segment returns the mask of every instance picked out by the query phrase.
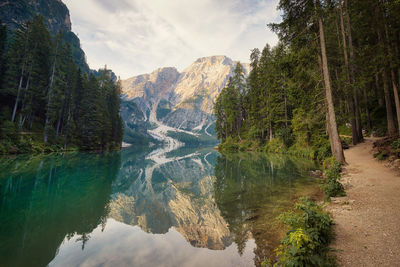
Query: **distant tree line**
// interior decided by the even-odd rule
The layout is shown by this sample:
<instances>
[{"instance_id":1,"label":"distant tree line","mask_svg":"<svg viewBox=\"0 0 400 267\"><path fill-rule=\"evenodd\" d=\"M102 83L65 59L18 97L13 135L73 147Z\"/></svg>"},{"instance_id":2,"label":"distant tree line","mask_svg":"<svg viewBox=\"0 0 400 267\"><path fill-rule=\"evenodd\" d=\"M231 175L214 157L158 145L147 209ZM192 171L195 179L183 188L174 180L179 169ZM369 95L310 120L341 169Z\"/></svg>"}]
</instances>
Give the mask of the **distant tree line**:
<instances>
[{"instance_id":1,"label":"distant tree line","mask_svg":"<svg viewBox=\"0 0 400 267\"><path fill-rule=\"evenodd\" d=\"M120 84L112 76L112 71L105 69L99 71L96 78L93 73L82 73L73 60L70 45L65 42L61 31L55 36L51 36L45 25L42 17L36 17L32 20L22 25L13 33L9 34L5 25L0 24L0 118L0 151L15 150L29 152L37 143L44 147L63 148L70 146L85 150L106 150L120 147L122 138L122 123L120 115Z\"/></svg>"},{"instance_id":2,"label":"distant tree line","mask_svg":"<svg viewBox=\"0 0 400 267\"><path fill-rule=\"evenodd\" d=\"M218 136L224 142L232 142L241 143L249 141L260 144L276 143L278 138L285 147L311 147L320 148L329 144L330 151L338 161L345 162L340 135L350 135L353 145L361 142L365 133L387 134L391 136L398 135L400 130L400 104L398 92L400 81L400 0L281 0L278 5L282 13L282 22L268 26L279 35L280 43L272 48L268 45L261 51L254 49L251 53L251 72L246 80L239 64L232 78L216 100L215 110Z\"/></svg>"}]
</instances>

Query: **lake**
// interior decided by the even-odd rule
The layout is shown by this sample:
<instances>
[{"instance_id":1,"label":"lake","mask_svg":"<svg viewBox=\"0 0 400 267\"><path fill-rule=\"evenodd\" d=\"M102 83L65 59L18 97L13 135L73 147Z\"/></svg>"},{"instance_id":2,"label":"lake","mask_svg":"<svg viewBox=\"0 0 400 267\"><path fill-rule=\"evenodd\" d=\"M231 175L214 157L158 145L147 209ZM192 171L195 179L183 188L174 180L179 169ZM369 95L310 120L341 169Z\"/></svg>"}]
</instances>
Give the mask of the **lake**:
<instances>
[{"instance_id":1,"label":"lake","mask_svg":"<svg viewBox=\"0 0 400 267\"><path fill-rule=\"evenodd\" d=\"M241 153L223 156L212 149L200 149L182 148L173 151L145 148L141 149L129 148L122 151L104 154L88 153L77 153L8 157L0 157L0 252L1 266L224 266L258 266L267 256L271 256L285 230L275 219L278 215L292 206L295 199L304 194L312 195L318 193L318 184L307 175L309 170L315 168L313 163L305 160L252 153Z\"/></svg>"}]
</instances>

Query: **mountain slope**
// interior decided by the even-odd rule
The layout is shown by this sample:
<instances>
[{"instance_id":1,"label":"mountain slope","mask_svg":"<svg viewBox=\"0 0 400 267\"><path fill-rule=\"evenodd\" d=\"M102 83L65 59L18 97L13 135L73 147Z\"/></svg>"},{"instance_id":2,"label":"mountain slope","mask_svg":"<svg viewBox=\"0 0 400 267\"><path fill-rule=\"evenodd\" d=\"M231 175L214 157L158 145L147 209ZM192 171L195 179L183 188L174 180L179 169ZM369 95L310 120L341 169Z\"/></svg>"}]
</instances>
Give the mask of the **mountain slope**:
<instances>
[{"instance_id":1,"label":"mountain slope","mask_svg":"<svg viewBox=\"0 0 400 267\"><path fill-rule=\"evenodd\" d=\"M145 116L146 120L149 120L150 113L154 106L154 104L158 104L160 99L162 99L167 91L171 90L173 85L176 83L179 77L179 72L174 68L161 68L156 70L150 74L145 74L133 77L129 79L121 81L122 91L125 96L126 100L133 100L139 107Z\"/></svg>"},{"instance_id":2,"label":"mountain slope","mask_svg":"<svg viewBox=\"0 0 400 267\"><path fill-rule=\"evenodd\" d=\"M198 59L181 73L174 68L162 68L157 70L150 74L144 74L122 81L122 89L125 101L131 101L137 104L145 116L145 120L151 122L158 122L178 130L185 130L186 135L190 132L201 135L214 136L213 126L215 119L213 115L213 106L216 98L220 92L225 86L237 63L226 56L212 56ZM243 64L246 76L249 71L249 64Z\"/></svg>"}]
</instances>

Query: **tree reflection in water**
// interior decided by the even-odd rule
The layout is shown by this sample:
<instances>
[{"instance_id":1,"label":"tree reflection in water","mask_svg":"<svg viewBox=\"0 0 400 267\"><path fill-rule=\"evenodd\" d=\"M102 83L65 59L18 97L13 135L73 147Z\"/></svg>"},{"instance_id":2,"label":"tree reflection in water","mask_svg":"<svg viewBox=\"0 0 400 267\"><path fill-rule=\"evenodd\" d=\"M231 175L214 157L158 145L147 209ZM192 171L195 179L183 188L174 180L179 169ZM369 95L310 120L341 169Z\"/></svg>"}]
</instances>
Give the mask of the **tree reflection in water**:
<instances>
[{"instance_id":1,"label":"tree reflection in water","mask_svg":"<svg viewBox=\"0 0 400 267\"><path fill-rule=\"evenodd\" d=\"M148 149L141 150L133 148L118 153L102 154L89 154L81 153L0 159L0 248L1 264L8 266L31 266L77 264L87 261L101 263L108 260L116 264L142 262L152 266L165 261L172 265L187 261L190 265L203 264L211 266L215 264L230 266L235 263L249 265L253 256L255 265L260 264L278 244L282 230L274 218L284 209L291 206L294 198L312 183L303 175L313 165L306 161L248 153L222 156L210 149L201 150L184 148L163 154L163 160L158 161L148 157ZM174 244L174 250L183 252L171 258L163 252L171 250L164 244ZM149 259L142 255L153 255Z\"/></svg>"},{"instance_id":2,"label":"tree reflection in water","mask_svg":"<svg viewBox=\"0 0 400 267\"><path fill-rule=\"evenodd\" d=\"M118 153L102 154L93 154L72 153L68 154L59 154L32 156L23 156L12 159L6 158L0 159L0 245L1 265L8 266L46 266L55 256L60 245L65 238L69 239L76 235L81 235L82 250L90 237L90 233L99 225L105 225L109 212L108 207L111 191L111 185L118 172L120 164L120 158Z\"/></svg>"},{"instance_id":3,"label":"tree reflection in water","mask_svg":"<svg viewBox=\"0 0 400 267\"><path fill-rule=\"evenodd\" d=\"M307 171L314 165L310 162L297 159L295 160L285 157L252 153L242 153L231 155L223 155L217 158L215 169L216 180L214 185L215 195L215 200L224 218L228 224L234 240L238 247L238 253L243 254L248 238L254 238L256 243L254 263L257 267L268 257L272 257L274 249L279 245L281 236L284 231L276 221L276 217L284 210L291 206L295 198L305 189L310 190L310 186L316 183L307 177ZM307 193L318 192L317 186L311 186L312 190Z\"/></svg>"}]
</instances>

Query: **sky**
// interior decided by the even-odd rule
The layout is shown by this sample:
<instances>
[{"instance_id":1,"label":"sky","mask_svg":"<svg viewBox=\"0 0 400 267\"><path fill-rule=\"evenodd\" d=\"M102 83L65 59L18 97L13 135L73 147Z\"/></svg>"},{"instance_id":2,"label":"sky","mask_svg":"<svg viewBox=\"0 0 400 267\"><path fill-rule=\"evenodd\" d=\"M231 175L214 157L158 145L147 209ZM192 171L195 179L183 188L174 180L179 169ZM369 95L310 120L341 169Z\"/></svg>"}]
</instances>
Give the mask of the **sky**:
<instances>
[{"instance_id":1,"label":"sky","mask_svg":"<svg viewBox=\"0 0 400 267\"><path fill-rule=\"evenodd\" d=\"M280 21L280 13L276 9L279 0L83 0L62 0L69 7L72 24L72 29L79 37L90 68L97 69L106 65L123 79L145 73L149 73L160 67L175 67L180 71L187 67L198 58L207 56L224 55L242 62L249 62L250 50L256 47L262 49L266 43L274 46L277 42L277 36L268 29L267 23Z\"/></svg>"}]
</instances>

